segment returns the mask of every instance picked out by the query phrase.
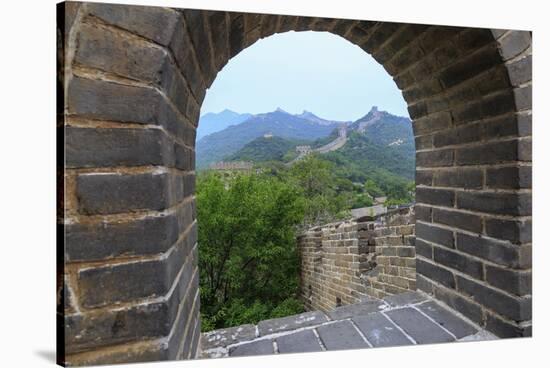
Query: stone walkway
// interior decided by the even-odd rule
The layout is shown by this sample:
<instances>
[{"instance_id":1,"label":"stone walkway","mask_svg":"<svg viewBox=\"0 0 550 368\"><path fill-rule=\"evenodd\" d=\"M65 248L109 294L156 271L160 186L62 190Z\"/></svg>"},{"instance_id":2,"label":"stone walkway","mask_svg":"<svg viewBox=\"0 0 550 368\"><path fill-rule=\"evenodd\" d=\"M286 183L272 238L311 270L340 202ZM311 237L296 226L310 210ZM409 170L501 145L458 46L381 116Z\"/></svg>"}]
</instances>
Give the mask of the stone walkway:
<instances>
[{"instance_id":1,"label":"stone walkway","mask_svg":"<svg viewBox=\"0 0 550 368\"><path fill-rule=\"evenodd\" d=\"M388 297L383 300L368 299L360 303L341 307L327 313L315 311L282 318L262 321L257 325L245 325L204 333L201 338L202 358L208 358L320 351L437 343L458 341L491 340L496 337L458 314L425 295L417 292L408 292Z\"/></svg>"}]
</instances>

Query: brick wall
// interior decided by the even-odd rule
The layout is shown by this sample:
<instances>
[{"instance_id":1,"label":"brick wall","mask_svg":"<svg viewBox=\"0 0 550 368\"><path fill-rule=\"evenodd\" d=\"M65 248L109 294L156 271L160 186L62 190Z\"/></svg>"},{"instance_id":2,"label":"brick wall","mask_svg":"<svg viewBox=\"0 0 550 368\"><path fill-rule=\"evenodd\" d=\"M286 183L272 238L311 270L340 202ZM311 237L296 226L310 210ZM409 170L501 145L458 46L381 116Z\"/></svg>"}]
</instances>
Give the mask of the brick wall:
<instances>
[{"instance_id":1,"label":"brick wall","mask_svg":"<svg viewBox=\"0 0 550 368\"><path fill-rule=\"evenodd\" d=\"M298 238L301 258L301 282L302 298L307 309L329 311L337 306L356 303L366 296L379 298L411 290L416 290L414 233L414 213L412 208L403 208L375 218L346 221L311 228Z\"/></svg>"},{"instance_id":2,"label":"brick wall","mask_svg":"<svg viewBox=\"0 0 550 368\"><path fill-rule=\"evenodd\" d=\"M416 139L417 227L417 286L501 336L530 335L531 321L531 36L529 32L334 19L69 2L58 5L57 138L65 150L58 154L58 359L60 363L83 364L195 357L198 351L199 311L195 205L194 199L196 126L205 92L228 60L261 38L287 31L326 31L339 35L373 56L393 78L407 102Z\"/></svg>"}]
</instances>

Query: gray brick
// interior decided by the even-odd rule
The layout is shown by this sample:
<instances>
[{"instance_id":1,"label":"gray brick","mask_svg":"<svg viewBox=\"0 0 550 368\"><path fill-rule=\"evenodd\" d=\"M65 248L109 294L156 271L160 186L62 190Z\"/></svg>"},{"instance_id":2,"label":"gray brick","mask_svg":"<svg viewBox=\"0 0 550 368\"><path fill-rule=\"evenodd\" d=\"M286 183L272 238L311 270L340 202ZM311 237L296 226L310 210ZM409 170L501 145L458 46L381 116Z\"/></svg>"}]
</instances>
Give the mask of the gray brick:
<instances>
[{"instance_id":1,"label":"gray brick","mask_svg":"<svg viewBox=\"0 0 550 368\"><path fill-rule=\"evenodd\" d=\"M477 333L477 330L469 324L433 301L423 303L417 307L443 327L453 333L457 339L463 338L463 337Z\"/></svg>"},{"instance_id":2,"label":"gray brick","mask_svg":"<svg viewBox=\"0 0 550 368\"><path fill-rule=\"evenodd\" d=\"M486 265L486 279L488 283L498 288L520 296L526 295L532 293L532 275L531 271L522 271Z\"/></svg>"},{"instance_id":3,"label":"gray brick","mask_svg":"<svg viewBox=\"0 0 550 368\"><path fill-rule=\"evenodd\" d=\"M426 296L420 293L412 291L407 292L389 296L384 299L387 303L393 307L405 306L409 304L415 304L426 300Z\"/></svg>"},{"instance_id":4,"label":"gray brick","mask_svg":"<svg viewBox=\"0 0 550 368\"><path fill-rule=\"evenodd\" d=\"M157 47L123 37L113 30L103 27L101 28L84 23L78 34L78 47L75 54L75 62L121 76L152 83L159 84L161 79L161 68L166 57L165 52Z\"/></svg>"},{"instance_id":5,"label":"gray brick","mask_svg":"<svg viewBox=\"0 0 550 368\"><path fill-rule=\"evenodd\" d=\"M452 170L438 170L434 176L434 185L441 187L456 187L468 189L479 189L483 187L483 171L480 169L454 169Z\"/></svg>"},{"instance_id":6,"label":"gray brick","mask_svg":"<svg viewBox=\"0 0 550 368\"><path fill-rule=\"evenodd\" d=\"M401 309L393 310L384 313L388 316L419 344L424 344L455 341L453 337L420 313L412 308L405 308Z\"/></svg>"},{"instance_id":7,"label":"gray brick","mask_svg":"<svg viewBox=\"0 0 550 368\"><path fill-rule=\"evenodd\" d=\"M525 337L523 336L530 337L532 334L532 325L521 326L514 322L504 320L493 314L489 312L487 315L486 329L489 331L502 338Z\"/></svg>"},{"instance_id":8,"label":"gray brick","mask_svg":"<svg viewBox=\"0 0 550 368\"><path fill-rule=\"evenodd\" d=\"M514 87L532 80L532 57L533 56L529 55L521 59L515 61L507 66L510 78L510 82Z\"/></svg>"},{"instance_id":9,"label":"gray brick","mask_svg":"<svg viewBox=\"0 0 550 368\"><path fill-rule=\"evenodd\" d=\"M291 330L303 327L316 325L328 321L327 317L320 311L312 311L286 317L279 318L260 321L258 324L258 329L260 336L268 335L273 333Z\"/></svg>"},{"instance_id":10,"label":"gray brick","mask_svg":"<svg viewBox=\"0 0 550 368\"><path fill-rule=\"evenodd\" d=\"M160 100L160 95L154 90L150 88L146 88L122 85L110 82L85 79L78 77L72 78L68 88L68 107L69 113L91 118L96 119L110 120L146 124L155 124L157 119L155 113Z\"/></svg>"},{"instance_id":11,"label":"gray brick","mask_svg":"<svg viewBox=\"0 0 550 368\"><path fill-rule=\"evenodd\" d=\"M312 352L323 351L315 335L312 330L305 330L303 331L297 332L289 335L285 335L277 338L276 340L278 348L279 353L289 353Z\"/></svg>"},{"instance_id":12,"label":"gray brick","mask_svg":"<svg viewBox=\"0 0 550 368\"><path fill-rule=\"evenodd\" d=\"M529 31L511 31L510 33L500 39L499 40L499 46L500 52L504 60L508 60L516 56L526 49L531 45L531 37Z\"/></svg>"},{"instance_id":13,"label":"gray brick","mask_svg":"<svg viewBox=\"0 0 550 368\"><path fill-rule=\"evenodd\" d=\"M248 356L259 355L274 354L273 345L273 341L268 339L266 340L260 340L236 346L230 349L229 354L231 356Z\"/></svg>"},{"instance_id":14,"label":"gray brick","mask_svg":"<svg viewBox=\"0 0 550 368\"><path fill-rule=\"evenodd\" d=\"M370 343L375 347L383 347L407 345L414 344L400 331L386 318L380 313L364 316L354 317L353 320L358 327L362 332Z\"/></svg>"},{"instance_id":15,"label":"gray brick","mask_svg":"<svg viewBox=\"0 0 550 368\"><path fill-rule=\"evenodd\" d=\"M515 166L517 167L487 168L486 181L488 187L501 189L513 189L532 188L532 171L530 166Z\"/></svg>"},{"instance_id":16,"label":"gray brick","mask_svg":"<svg viewBox=\"0 0 550 368\"><path fill-rule=\"evenodd\" d=\"M482 145L474 147L469 147L457 149L456 154L456 161L458 165L469 165L492 164L511 162L518 160L518 156L517 147L518 143L515 139L510 141L502 142L486 143Z\"/></svg>"},{"instance_id":17,"label":"gray brick","mask_svg":"<svg viewBox=\"0 0 550 368\"><path fill-rule=\"evenodd\" d=\"M418 238L435 243L451 248L454 246L454 236L453 232L447 229L442 228L428 224L418 222L415 229L417 238Z\"/></svg>"},{"instance_id":18,"label":"gray brick","mask_svg":"<svg viewBox=\"0 0 550 368\"><path fill-rule=\"evenodd\" d=\"M482 324L483 320L483 316L482 311L480 306L472 300L458 294L438 285L434 285L434 291L436 299L443 302L472 321L478 324Z\"/></svg>"},{"instance_id":19,"label":"gray brick","mask_svg":"<svg viewBox=\"0 0 550 368\"><path fill-rule=\"evenodd\" d=\"M194 244L190 243L188 239L181 239L167 258L102 266L94 268L84 268L78 272L78 283L82 305L88 308L92 308L107 305L118 302L124 302L142 298L165 295L173 284L176 277Z\"/></svg>"},{"instance_id":20,"label":"gray brick","mask_svg":"<svg viewBox=\"0 0 550 368\"><path fill-rule=\"evenodd\" d=\"M528 243L532 241L532 222L529 220L511 220L487 218L485 224L487 235L499 239L508 240L513 243Z\"/></svg>"},{"instance_id":21,"label":"gray brick","mask_svg":"<svg viewBox=\"0 0 550 368\"><path fill-rule=\"evenodd\" d=\"M454 162L454 151L451 149L444 149L442 150L432 151L416 152L416 165L419 167L433 167L448 166L452 166Z\"/></svg>"},{"instance_id":22,"label":"gray brick","mask_svg":"<svg viewBox=\"0 0 550 368\"><path fill-rule=\"evenodd\" d=\"M104 214L126 212L138 210L162 210L171 206L183 199L183 186L182 177L163 173L164 174L138 174L134 175L114 174L86 174L77 176L77 194L79 202L79 212L85 214Z\"/></svg>"},{"instance_id":23,"label":"gray brick","mask_svg":"<svg viewBox=\"0 0 550 368\"><path fill-rule=\"evenodd\" d=\"M331 324L318 327L317 330L322 341L327 350L339 350L346 349L367 348L369 347L354 327L349 321L342 321Z\"/></svg>"},{"instance_id":24,"label":"gray brick","mask_svg":"<svg viewBox=\"0 0 550 368\"><path fill-rule=\"evenodd\" d=\"M102 19L106 22L128 30L163 45L168 45L171 39L175 25L178 23L179 14L173 10L159 7L141 6L133 6L109 4L97 4L91 3L87 8L91 14Z\"/></svg>"},{"instance_id":25,"label":"gray brick","mask_svg":"<svg viewBox=\"0 0 550 368\"><path fill-rule=\"evenodd\" d=\"M444 285L450 288L455 288L455 280L453 274L447 270L440 267L431 263L429 263L420 258L416 258L416 269L418 273L434 281Z\"/></svg>"},{"instance_id":26,"label":"gray brick","mask_svg":"<svg viewBox=\"0 0 550 368\"><path fill-rule=\"evenodd\" d=\"M459 208L483 212L504 215L508 215L523 216L531 214L532 199L530 193L505 193L483 192L457 192L457 205Z\"/></svg>"},{"instance_id":27,"label":"gray brick","mask_svg":"<svg viewBox=\"0 0 550 368\"><path fill-rule=\"evenodd\" d=\"M434 261L439 264L441 264L459 271L478 279L483 279L483 268L482 263L472 258L456 252L438 247L434 247Z\"/></svg>"},{"instance_id":28,"label":"gray brick","mask_svg":"<svg viewBox=\"0 0 550 368\"><path fill-rule=\"evenodd\" d=\"M135 166L157 165L174 166L175 157L173 144L160 129L102 129L65 127L65 135L66 166L71 168L90 167Z\"/></svg>"},{"instance_id":29,"label":"gray brick","mask_svg":"<svg viewBox=\"0 0 550 368\"><path fill-rule=\"evenodd\" d=\"M474 232L481 232L482 228L482 220L480 216L475 215L451 210L433 209L433 221L439 223L447 225Z\"/></svg>"},{"instance_id":30,"label":"gray brick","mask_svg":"<svg viewBox=\"0 0 550 368\"><path fill-rule=\"evenodd\" d=\"M457 249L480 258L482 258L501 265L516 268L530 266L530 260L524 248L512 245L506 242L491 239L479 236L477 237L465 234L457 233Z\"/></svg>"},{"instance_id":31,"label":"gray brick","mask_svg":"<svg viewBox=\"0 0 550 368\"><path fill-rule=\"evenodd\" d=\"M256 336L256 329L255 325L249 324L242 325L233 327L206 332L202 335L201 346L203 350L224 346L232 345L238 342L243 342L249 340L253 340Z\"/></svg>"},{"instance_id":32,"label":"gray brick","mask_svg":"<svg viewBox=\"0 0 550 368\"><path fill-rule=\"evenodd\" d=\"M531 319L531 297L523 298L513 297L474 281L470 280L458 275L457 278L457 286L458 290L474 298L477 302L510 319L518 321L522 321Z\"/></svg>"},{"instance_id":33,"label":"gray brick","mask_svg":"<svg viewBox=\"0 0 550 368\"><path fill-rule=\"evenodd\" d=\"M159 254L167 250L177 239L179 234L177 219L174 215L148 217L138 220L123 222L77 223L65 225L65 260L70 261L84 261L97 260L119 256ZM190 234L196 239L196 228Z\"/></svg>"},{"instance_id":34,"label":"gray brick","mask_svg":"<svg viewBox=\"0 0 550 368\"><path fill-rule=\"evenodd\" d=\"M417 203L422 204L429 204L436 205L440 206L453 207L454 205L455 192L451 190L431 189L433 188L417 187L416 190L416 199Z\"/></svg>"},{"instance_id":35,"label":"gray brick","mask_svg":"<svg viewBox=\"0 0 550 368\"><path fill-rule=\"evenodd\" d=\"M340 307L328 312L329 317L333 320L343 319L348 318L354 316L358 316L378 312L384 304L380 301L376 300L372 300L366 302L354 304L349 305Z\"/></svg>"}]
</instances>

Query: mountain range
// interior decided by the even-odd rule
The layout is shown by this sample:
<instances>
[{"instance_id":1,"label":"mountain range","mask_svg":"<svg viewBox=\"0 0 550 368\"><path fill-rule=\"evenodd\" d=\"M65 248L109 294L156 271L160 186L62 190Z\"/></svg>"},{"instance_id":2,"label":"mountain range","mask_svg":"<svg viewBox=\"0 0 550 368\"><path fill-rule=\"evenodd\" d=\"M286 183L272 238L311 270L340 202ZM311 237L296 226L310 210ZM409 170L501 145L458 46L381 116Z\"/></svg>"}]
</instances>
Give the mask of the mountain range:
<instances>
[{"instance_id":1,"label":"mountain range","mask_svg":"<svg viewBox=\"0 0 550 368\"><path fill-rule=\"evenodd\" d=\"M196 139L199 140L203 137L215 132L220 131L226 128L231 125L235 125L240 123L246 120L252 116L252 114L246 113L241 114L230 110L226 109L218 113L207 113L200 117L200 119L197 131L197 135Z\"/></svg>"},{"instance_id":2,"label":"mountain range","mask_svg":"<svg viewBox=\"0 0 550 368\"><path fill-rule=\"evenodd\" d=\"M253 115L237 125L230 125L224 129L197 140L196 149L196 164L198 169L206 167L211 163L219 161L236 152L250 142L265 135L272 134L285 139L310 141L330 135L332 131L344 122L326 120L306 111L301 114L293 115L279 108L272 112ZM202 116L198 126L204 123Z\"/></svg>"},{"instance_id":3,"label":"mountain range","mask_svg":"<svg viewBox=\"0 0 550 368\"><path fill-rule=\"evenodd\" d=\"M323 119L310 112L293 115L280 109L264 114L253 115L239 124L233 125L203 138L197 142L197 168L204 168L210 163L224 160L228 161L241 160L257 162L274 161L287 162L297 156L295 149L297 145L310 145L313 149L326 145L338 137L338 127L346 126L347 139L345 144L336 151L323 154L323 156L339 165L348 164L369 171L380 169L408 179L414 176L415 149L411 121L405 117L400 117L373 107L366 115L354 122L342 122Z\"/></svg>"}]
</instances>

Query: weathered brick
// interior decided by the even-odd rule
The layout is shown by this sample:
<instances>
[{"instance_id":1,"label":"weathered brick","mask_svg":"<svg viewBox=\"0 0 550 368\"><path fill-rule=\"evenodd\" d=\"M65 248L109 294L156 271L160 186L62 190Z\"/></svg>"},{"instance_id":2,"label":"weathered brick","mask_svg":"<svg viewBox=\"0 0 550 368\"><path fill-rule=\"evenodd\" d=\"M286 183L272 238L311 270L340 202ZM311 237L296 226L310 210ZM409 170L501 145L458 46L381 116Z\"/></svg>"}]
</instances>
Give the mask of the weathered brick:
<instances>
[{"instance_id":1,"label":"weathered brick","mask_svg":"<svg viewBox=\"0 0 550 368\"><path fill-rule=\"evenodd\" d=\"M432 280L451 288L455 289L455 280L453 274L449 271L434 264L426 262L421 258L416 258L416 269L418 273Z\"/></svg>"},{"instance_id":2,"label":"weathered brick","mask_svg":"<svg viewBox=\"0 0 550 368\"><path fill-rule=\"evenodd\" d=\"M532 333L532 325L521 326L515 322L505 320L492 313L488 312L486 319L486 329L489 331L502 338L525 337L530 337Z\"/></svg>"},{"instance_id":3,"label":"weathered brick","mask_svg":"<svg viewBox=\"0 0 550 368\"><path fill-rule=\"evenodd\" d=\"M417 167L429 167L448 166L452 166L454 161L453 149L449 149L445 150L416 152L416 163Z\"/></svg>"},{"instance_id":4,"label":"weathered brick","mask_svg":"<svg viewBox=\"0 0 550 368\"><path fill-rule=\"evenodd\" d=\"M480 233L482 229L482 220L480 216L465 213L456 211L439 209L433 209L433 221L439 223L447 225L474 232Z\"/></svg>"},{"instance_id":5,"label":"weathered brick","mask_svg":"<svg viewBox=\"0 0 550 368\"><path fill-rule=\"evenodd\" d=\"M141 255L158 254L167 250L177 239L179 233L177 219L173 214L168 216L148 217L138 220L122 222L80 223L68 224L65 228L65 260L70 261L97 260L125 255Z\"/></svg>"},{"instance_id":6,"label":"weathered brick","mask_svg":"<svg viewBox=\"0 0 550 368\"><path fill-rule=\"evenodd\" d=\"M439 79L446 88L450 88L471 78L489 69L495 65L501 63L501 58L496 49L496 47L487 47L464 58L458 62L453 64L446 69L439 75Z\"/></svg>"},{"instance_id":7,"label":"weathered brick","mask_svg":"<svg viewBox=\"0 0 550 368\"><path fill-rule=\"evenodd\" d=\"M499 39L499 47L501 55L504 60L508 60L518 55L526 49L531 45L531 34L527 31L511 31L506 35Z\"/></svg>"},{"instance_id":8,"label":"weathered brick","mask_svg":"<svg viewBox=\"0 0 550 368\"><path fill-rule=\"evenodd\" d=\"M95 119L112 120L116 121L146 124L155 124L156 118L155 112L160 101L160 96L154 89L123 85L105 81L91 80L78 77L73 77L68 88L68 109L70 114L74 114Z\"/></svg>"},{"instance_id":9,"label":"weathered brick","mask_svg":"<svg viewBox=\"0 0 550 368\"><path fill-rule=\"evenodd\" d=\"M206 89L204 85L201 72L197 61L193 52L193 44L187 31L185 23L182 18L175 28L174 36L170 44L170 49L171 49L177 64L189 85L192 93L199 104L203 101Z\"/></svg>"},{"instance_id":10,"label":"weathered brick","mask_svg":"<svg viewBox=\"0 0 550 368\"><path fill-rule=\"evenodd\" d=\"M203 77L207 87L209 87L215 78L216 72L210 52L210 44L206 30L205 25L206 24L203 10L185 9L183 12L187 29L191 38L201 71L202 71Z\"/></svg>"},{"instance_id":11,"label":"weathered brick","mask_svg":"<svg viewBox=\"0 0 550 368\"><path fill-rule=\"evenodd\" d=\"M484 192L457 192L457 204L458 208L478 211L482 212L499 214L504 215L517 215L522 216L531 214L532 200L530 193L506 193Z\"/></svg>"},{"instance_id":12,"label":"weathered brick","mask_svg":"<svg viewBox=\"0 0 550 368\"><path fill-rule=\"evenodd\" d=\"M481 304L510 319L518 321L528 320L531 319L531 297L525 298L513 297L497 290L486 286L484 284L467 279L457 274L457 286L458 290L469 295Z\"/></svg>"},{"instance_id":13,"label":"weathered brick","mask_svg":"<svg viewBox=\"0 0 550 368\"><path fill-rule=\"evenodd\" d=\"M416 200L418 204L422 203L436 205L440 206L453 207L454 205L455 192L451 190L433 189L432 188L418 187L416 190Z\"/></svg>"},{"instance_id":14,"label":"weathered brick","mask_svg":"<svg viewBox=\"0 0 550 368\"><path fill-rule=\"evenodd\" d=\"M158 302L135 306L117 311L108 310L100 314L74 314L65 316L65 323L66 343L70 353L86 349L95 348L107 345L122 343L133 340L136 335L142 338L152 338L168 335L175 315L170 316L168 302ZM177 305L176 300L170 301Z\"/></svg>"},{"instance_id":15,"label":"weathered brick","mask_svg":"<svg viewBox=\"0 0 550 368\"><path fill-rule=\"evenodd\" d=\"M516 166L514 167L488 168L486 172L486 185L491 188L508 189L513 189L532 188L532 181L531 166Z\"/></svg>"},{"instance_id":16,"label":"weathered brick","mask_svg":"<svg viewBox=\"0 0 550 368\"><path fill-rule=\"evenodd\" d=\"M485 144L473 147L460 148L456 150L456 163L459 165L468 165L491 164L504 163L518 160L518 140L509 140L511 141L485 143Z\"/></svg>"},{"instance_id":17,"label":"weathered brick","mask_svg":"<svg viewBox=\"0 0 550 368\"><path fill-rule=\"evenodd\" d=\"M433 259L433 246L423 241L422 239L416 238L415 242L416 254L420 255L428 259Z\"/></svg>"},{"instance_id":18,"label":"weathered brick","mask_svg":"<svg viewBox=\"0 0 550 368\"><path fill-rule=\"evenodd\" d=\"M183 199L183 183L181 175L159 174L149 173L132 175L116 174L82 174L77 177L77 193L79 204L79 212L86 214L101 214L116 213L140 210L162 210L171 206Z\"/></svg>"},{"instance_id":19,"label":"weathered brick","mask_svg":"<svg viewBox=\"0 0 550 368\"><path fill-rule=\"evenodd\" d=\"M418 222L416 224L416 237L451 248L453 248L454 244L454 235L452 231L429 224Z\"/></svg>"},{"instance_id":20,"label":"weathered brick","mask_svg":"<svg viewBox=\"0 0 550 368\"><path fill-rule=\"evenodd\" d=\"M485 124L484 139L491 139L514 136L519 136L530 135L530 129L528 133L525 129L520 129L520 116L513 115L507 115L489 120ZM527 124L521 124L524 126Z\"/></svg>"},{"instance_id":21,"label":"weathered brick","mask_svg":"<svg viewBox=\"0 0 550 368\"><path fill-rule=\"evenodd\" d=\"M436 299L440 300L458 312L462 314L471 320L481 325L483 321L483 316L481 307L476 303L474 301L438 285L433 285Z\"/></svg>"},{"instance_id":22,"label":"weathered brick","mask_svg":"<svg viewBox=\"0 0 550 368\"><path fill-rule=\"evenodd\" d=\"M424 185L431 186L434 173L433 171L425 170L416 170L415 181L416 181L416 185Z\"/></svg>"},{"instance_id":23,"label":"weathered brick","mask_svg":"<svg viewBox=\"0 0 550 368\"><path fill-rule=\"evenodd\" d=\"M532 275L531 271L522 271L486 265L486 279L488 283L498 288L520 296L526 295L532 293Z\"/></svg>"},{"instance_id":24,"label":"weathered brick","mask_svg":"<svg viewBox=\"0 0 550 368\"><path fill-rule=\"evenodd\" d=\"M75 62L104 71L113 73L124 77L141 80L149 83L159 84L161 79L161 67L167 54L160 48L153 45L155 44L148 45L144 42L121 36L119 33L110 28L93 26L85 22L78 33L78 47L75 53Z\"/></svg>"},{"instance_id":25,"label":"weathered brick","mask_svg":"<svg viewBox=\"0 0 550 368\"><path fill-rule=\"evenodd\" d=\"M446 130L441 132L437 132L434 136L434 147L440 147L476 142L482 138L483 134L483 125L480 123L475 123L473 124L463 125Z\"/></svg>"},{"instance_id":26,"label":"weathered brick","mask_svg":"<svg viewBox=\"0 0 550 368\"><path fill-rule=\"evenodd\" d=\"M244 16L239 13L230 13L229 34L229 58L233 57L239 52L243 49L244 39Z\"/></svg>"},{"instance_id":27,"label":"weathered brick","mask_svg":"<svg viewBox=\"0 0 550 368\"><path fill-rule=\"evenodd\" d=\"M427 206L423 206L415 205L414 210L415 208L415 216L417 220L419 220L427 222L431 222L433 220L431 219L432 213L432 208Z\"/></svg>"},{"instance_id":28,"label":"weathered brick","mask_svg":"<svg viewBox=\"0 0 550 368\"><path fill-rule=\"evenodd\" d=\"M514 89L515 103L518 111L525 110L532 110L532 89L531 84L523 87Z\"/></svg>"},{"instance_id":29,"label":"weathered brick","mask_svg":"<svg viewBox=\"0 0 550 368\"><path fill-rule=\"evenodd\" d=\"M514 268L521 268L530 267L531 262L530 255L527 247L514 246L506 242L491 239L479 236L477 237L461 233L457 233L456 245L457 249L480 258L488 260L497 264Z\"/></svg>"},{"instance_id":30,"label":"weathered brick","mask_svg":"<svg viewBox=\"0 0 550 368\"><path fill-rule=\"evenodd\" d=\"M438 247L434 247L434 258L433 256L435 262L457 270L478 279L482 279L483 275L483 268L482 263L478 261L459 253L446 249Z\"/></svg>"},{"instance_id":31,"label":"weathered brick","mask_svg":"<svg viewBox=\"0 0 550 368\"><path fill-rule=\"evenodd\" d=\"M533 56L529 55L521 59L517 60L512 63L507 65L510 81L513 86L517 86L525 83L532 80L532 57Z\"/></svg>"},{"instance_id":32,"label":"weathered brick","mask_svg":"<svg viewBox=\"0 0 550 368\"><path fill-rule=\"evenodd\" d=\"M175 11L171 9L158 7L132 6L113 4L97 4L91 3L87 5L89 13L101 19L105 22L130 31L131 32L154 41L162 45L168 45L170 41L175 27L179 18L179 14Z\"/></svg>"},{"instance_id":33,"label":"weathered brick","mask_svg":"<svg viewBox=\"0 0 550 368\"><path fill-rule=\"evenodd\" d=\"M228 36L227 38L228 27L226 23L226 13L222 11L207 11L206 16L209 26L212 43L212 47L214 51L214 60L216 69L219 70L226 64L229 59L228 51L229 52Z\"/></svg>"},{"instance_id":34,"label":"weathered brick","mask_svg":"<svg viewBox=\"0 0 550 368\"><path fill-rule=\"evenodd\" d=\"M528 243L532 241L532 224L531 220L509 220L488 218L485 221L486 232L488 236L499 239L508 240L513 243Z\"/></svg>"},{"instance_id":35,"label":"weathered brick","mask_svg":"<svg viewBox=\"0 0 550 368\"><path fill-rule=\"evenodd\" d=\"M436 131L448 129L452 126L452 119L451 115L447 112L438 112L427 116L422 118L414 118L411 114L411 118L414 119L413 128L415 136L431 133ZM414 112L419 107L413 107Z\"/></svg>"},{"instance_id":36,"label":"weathered brick","mask_svg":"<svg viewBox=\"0 0 550 368\"><path fill-rule=\"evenodd\" d=\"M134 166L157 165L174 166L175 155L174 150L175 144L169 140L164 132L158 129L126 129L65 127L65 142L66 166L70 168L89 167Z\"/></svg>"},{"instance_id":37,"label":"weathered brick","mask_svg":"<svg viewBox=\"0 0 550 368\"><path fill-rule=\"evenodd\" d=\"M434 186L449 187L456 187L468 189L479 189L483 187L483 171L480 169L454 169L450 170L439 170L435 172L434 179Z\"/></svg>"},{"instance_id":38,"label":"weathered brick","mask_svg":"<svg viewBox=\"0 0 550 368\"><path fill-rule=\"evenodd\" d=\"M518 160L521 161L531 162L532 160L532 140L529 138L525 138L527 139L523 139L519 140L518 145Z\"/></svg>"},{"instance_id":39,"label":"weathered brick","mask_svg":"<svg viewBox=\"0 0 550 368\"><path fill-rule=\"evenodd\" d=\"M94 268L84 268L78 272L78 283L82 305L89 309L119 302L125 302L142 298L164 296L173 284L186 259L194 245L189 239L183 238L176 244L167 257L150 260L102 266ZM192 264L186 264L185 267L192 269Z\"/></svg>"}]
</instances>

